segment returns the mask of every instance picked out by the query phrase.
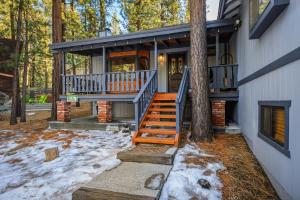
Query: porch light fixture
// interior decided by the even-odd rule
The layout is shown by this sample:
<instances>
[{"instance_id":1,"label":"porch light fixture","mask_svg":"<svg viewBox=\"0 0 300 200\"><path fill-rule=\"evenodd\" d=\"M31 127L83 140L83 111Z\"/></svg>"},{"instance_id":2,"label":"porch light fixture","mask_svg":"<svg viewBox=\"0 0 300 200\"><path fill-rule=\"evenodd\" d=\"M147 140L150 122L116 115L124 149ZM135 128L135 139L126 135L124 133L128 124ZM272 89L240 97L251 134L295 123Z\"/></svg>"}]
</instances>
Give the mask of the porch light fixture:
<instances>
[{"instance_id":1,"label":"porch light fixture","mask_svg":"<svg viewBox=\"0 0 300 200\"><path fill-rule=\"evenodd\" d=\"M164 61L164 56L165 55L161 54L159 56L159 62L163 63L162 62Z\"/></svg>"}]
</instances>

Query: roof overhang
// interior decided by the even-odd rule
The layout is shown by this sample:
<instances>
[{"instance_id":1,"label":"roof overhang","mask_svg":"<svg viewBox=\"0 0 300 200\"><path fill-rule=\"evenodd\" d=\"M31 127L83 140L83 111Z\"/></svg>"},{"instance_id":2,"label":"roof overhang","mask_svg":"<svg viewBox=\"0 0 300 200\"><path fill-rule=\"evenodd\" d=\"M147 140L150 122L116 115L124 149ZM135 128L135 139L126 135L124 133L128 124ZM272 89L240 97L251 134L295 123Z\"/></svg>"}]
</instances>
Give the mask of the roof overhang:
<instances>
[{"instance_id":1,"label":"roof overhang","mask_svg":"<svg viewBox=\"0 0 300 200\"><path fill-rule=\"evenodd\" d=\"M219 4L218 17L217 19L221 20L222 19L226 19L235 18L239 17L241 2L243 0L220 0Z\"/></svg>"},{"instance_id":2,"label":"roof overhang","mask_svg":"<svg viewBox=\"0 0 300 200\"><path fill-rule=\"evenodd\" d=\"M190 37L190 24L181 24L183 25L178 25L149 30L131 33L120 35L110 36L101 38L97 38L85 40L74 41L59 43L55 43L50 46L53 53L55 53L59 51L68 52L84 51L93 49L97 49L105 47L125 46L126 45L141 44L147 42L151 42L155 41L172 39ZM218 32L222 31L229 32L234 32L234 19L224 19L222 20L207 21L207 29L208 33Z\"/></svg>"}]
</instances>

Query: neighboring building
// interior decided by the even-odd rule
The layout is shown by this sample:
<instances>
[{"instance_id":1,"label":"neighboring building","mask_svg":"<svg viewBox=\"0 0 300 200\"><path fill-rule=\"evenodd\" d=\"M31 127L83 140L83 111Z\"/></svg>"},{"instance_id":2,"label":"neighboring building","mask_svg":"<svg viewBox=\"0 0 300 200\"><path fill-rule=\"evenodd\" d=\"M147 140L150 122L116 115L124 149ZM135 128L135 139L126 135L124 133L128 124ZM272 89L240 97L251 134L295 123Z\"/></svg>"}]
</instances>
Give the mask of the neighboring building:
<instances>
[{"instance_id":1,"label":"neighboring building","mask_svg":"<svg viewBox=\"0 0 300 200\"><path fill-rule=\"evenodd\" d=\"M240 14L241 26L233 36L236 40L237 63L239 64L238 78L239 86L238 121L244 135L251 149L265 170L271 181L282 199L287 200L291 199L296 200L300 199L300 175L299 171L300 167L300 147L298 143L300 139L298 124L300 121L300 81L299 77L300 71L300 27L299 23L300 15L300 0L253 0L235 1L221 0L219 15L219 20L229 17L231 12L227 11L235 5L240 7Z\"/></svg>"},{"instance_id":2,"label":"neighboring building","mask_svg":"<svg viewBox=\"0 0 300 200\"><path fill-rule=\"evenodd\" d=\"M13 74L13 72L11 68L12 66L11 59L15 49L16 43L14 40L6 39L0 39L0 92L2 92L12 97Z\"/></svg>"},{"instance_id":3,"label":"neighboring building","mask_svg":"<svg viewBox=\"0 0 300 200\"><path fill-rule=\"evenodd\" d=\"M297 21L300 17L300 0L220 0L218 20L207 22L208 60L211 92L210 96L212 108L212 120L216 131L227 131L228 126L238 123L251 149L265 170L271 181L282 199L300 199L299 187L300 183L300 149L297 143L300 139L300 135L297 131L297 123L299 119L300 103L300 80L297 76L300 72L300 27ZM122 35L101 37L88 40L52 44L52 52L74 53L91 57L92 69L90 74L82 75L62 75L63 86L58 105L58 120L65 121L70 121L70 105L66 102L70 95L76 95L79 101L85 101L94 102L94 115L97 115L100 122L108 122L119 119L135 119L137 132L133 137L133 142L161 143L177 145L180 131L184 120L188 119L191 114L190 101L192 97L188 95L188 87L193 87L193 83L189 83L190 45L190 26L186 24ZM154 137L158 134L170 135L166 138ZM65 68L63 59L60 67Z\"/></svg>"}]
</instances>

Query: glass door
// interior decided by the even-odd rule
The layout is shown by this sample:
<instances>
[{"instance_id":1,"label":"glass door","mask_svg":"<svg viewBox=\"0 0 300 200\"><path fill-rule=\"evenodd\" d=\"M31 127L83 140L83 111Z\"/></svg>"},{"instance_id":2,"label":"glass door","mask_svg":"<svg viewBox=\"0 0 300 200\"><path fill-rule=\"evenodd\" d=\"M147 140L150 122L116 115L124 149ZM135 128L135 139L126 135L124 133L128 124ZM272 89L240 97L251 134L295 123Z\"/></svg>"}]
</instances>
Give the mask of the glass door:
<instances>
[{"instance_id":1,"label":"glass door","mask_svg":"<svg viewBox=\"0 0 300 200\"><path fill-rule=\"evenodd\" d=\"M186 52L181 52L183 53L176 53L168 54L168 91L171 92L177 92L179 88L185 65L186 67Z\"/></svg>"}]
</instances>

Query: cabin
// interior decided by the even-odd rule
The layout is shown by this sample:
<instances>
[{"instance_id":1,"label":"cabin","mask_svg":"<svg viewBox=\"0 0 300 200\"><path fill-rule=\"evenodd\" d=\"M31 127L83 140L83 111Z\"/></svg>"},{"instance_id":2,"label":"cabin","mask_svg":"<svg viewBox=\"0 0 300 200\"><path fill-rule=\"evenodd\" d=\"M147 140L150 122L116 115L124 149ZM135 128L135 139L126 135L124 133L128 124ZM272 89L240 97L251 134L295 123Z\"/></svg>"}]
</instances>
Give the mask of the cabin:
<instances>
[{"instance_id":1,"label":"cabin","mask_svg":"<svg viewBox=\"0 0 300 200\"><path fill-rule=\"evenodd\" d=\"M300 14L300 0L245 0L220 0L217 20L207 22L207 39L208 65L210 85L210 97L212 112L212 120L215 132L227 132L229 127L233 125L240 127L243 135L250 148L262 166L281 199L293 200L300 199L300 194L298 188L300 184L300 149L297 143L300 139L298 131L300 93L298 88L300 69L300 27L298 21ZM189 93L194 84L190 81L190 24L184 24L151 30L112 36L107 33L100 34L101 37L87 40L58 43L51 46L53 53L76 54L87 56L91 59L91 69L88 74L82 74L74 75L65 73L65 60L61 60L62 74L62 88L58 105L58 120L65 121L70 121L70 99L76 99L77 102L86 101L93 103L93 113L99 121L107 123L120 119L134 119L136 132L132 139L133 143L153 143L178 145L180 134L185 124L190 121L192 97Z\"/></svg>"},{"instance_id":2,"label":"cabin","mask_svg":"<svg viewBox=\"0 0 300 200\"><path fill-rule=\"evenodd\" d=\"M11 67L12 54L14 53L16 44L16 41L10 39L0 38L0 92L4 93L5 95L12 96L13 76L12 65Z\"/></svg>"},{"instance_id":3,"label":"cabin","mask_svg":"<svg viewBox=\"0 0 300 200\"><path fill-rule=\"evenodd\" d=\"M53 52L61 52L65 54L77 54L90 57L91 69L88 74L61 74L62 88L58 110L58 120L69 121L69 115L61 116L59 108L65 109L69 96L76 96L76 101L80 102L87 101L93 103L94 113L98 118L99 122L110 122L120 119L133 119L137 133L133 138L134 143L142 142L170 144L178 145L179 135L184 119L190 120L190 116L185 116L191 105L190 101L192 97L188 95L192 85L189 80L190 74L190 24L184 24L151 30L112 36L106 33L101 37L88 40L59 43L51 46ZM225 19L223 20L211 21L207 23L207 32L210 78L210 87L214 126L223 128L236 120L237 103L239 94L237 88L237 77L238 67L235 56L235 49L233 44L232 35L236 30L235 19ZM165 138L153 137L158 134L165 134L170 136ZM155 135L150 137L140 137L145 133ZM61 64L63 73L65 71L64 58ZM225 110L228 106L230 115L225 116Z\"/></svg>"}]
</instances>

